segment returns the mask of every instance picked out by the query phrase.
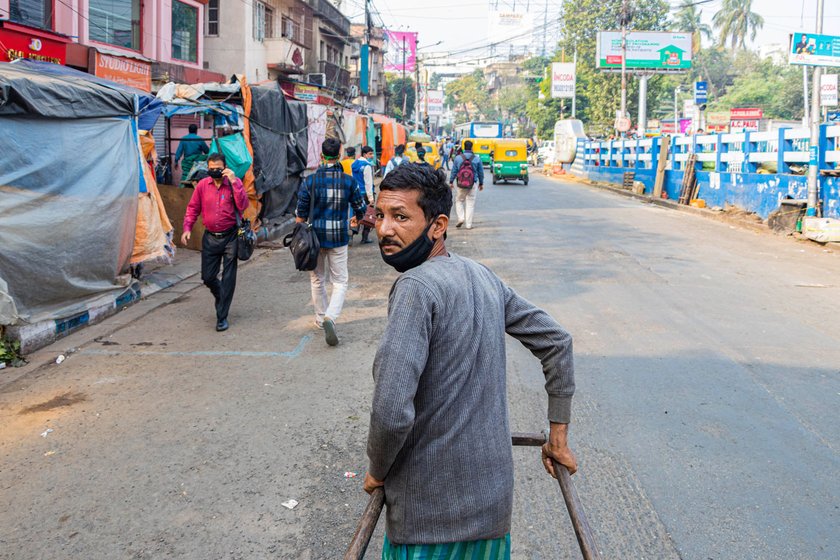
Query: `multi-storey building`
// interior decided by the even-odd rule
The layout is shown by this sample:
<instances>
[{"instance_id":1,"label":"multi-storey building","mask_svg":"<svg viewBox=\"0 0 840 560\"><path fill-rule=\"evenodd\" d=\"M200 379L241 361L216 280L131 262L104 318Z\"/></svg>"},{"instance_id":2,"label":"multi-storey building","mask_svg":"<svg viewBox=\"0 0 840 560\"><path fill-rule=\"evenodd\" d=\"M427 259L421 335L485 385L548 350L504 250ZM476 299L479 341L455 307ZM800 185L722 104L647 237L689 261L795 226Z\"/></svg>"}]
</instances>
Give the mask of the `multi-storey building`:
<instances>
[{"instance_id":1,"label":"multi-storey building","mask_svg":"<svg viewBox=\"0 0 840 560\"><path fill-rule=\"evenodd\" d=\"M350 76L348 69L351 53L350 22L329 0L255 0L247 2L228 2L223 4L218 0L209 0L205 30L205 51L204 64L206 68L227 74L243 73L251 83L267 80L290 80L320 85L334 91L349 92Z\"/></svg>"},{"instance_id":2,"label":"multi-storey building","mask_svg":"<svg viewBox=\"0 0 840 560\"><path fill-rule=\"evenodd\" d=\"M215 81L221 79L220 75L204 71L202 63L204 58L204 40L202 31L207 0L0 0L0 60L9 61L18 58L28 58L51 61L81 69L96 75L148 90L152 89L152 84L170 81L185 82Z\"/></svg>"}]
</instances>

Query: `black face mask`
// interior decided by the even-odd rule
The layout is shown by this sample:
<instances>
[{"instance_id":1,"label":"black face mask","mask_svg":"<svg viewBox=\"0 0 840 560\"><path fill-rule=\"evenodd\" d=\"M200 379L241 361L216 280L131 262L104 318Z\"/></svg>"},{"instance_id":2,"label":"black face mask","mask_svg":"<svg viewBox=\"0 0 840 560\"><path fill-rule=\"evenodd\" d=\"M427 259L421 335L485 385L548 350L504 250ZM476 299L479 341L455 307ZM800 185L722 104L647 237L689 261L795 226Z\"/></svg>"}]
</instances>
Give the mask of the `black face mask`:
<instances>
[{"instance_id":1,"label":"black face mask","mask_svg":"<svg viewBox=\"0 0 840 560\"><path fill-rule=\"evenodd\" d=\"M384 262L402 273L420 265L427 260L434 246L434 241L428 237L428 232L434 223L432 221L417 239L400 251L392 255L387 255L380 249Z\"/></svg>"},{"instance_id":2,"label":"black face mask","mask_svg":"<svg viewBox=\"0 0 840 560\"><path fill-rule=\"evenodd\" d=\"M221 179L223 176L223 170L214 168L215 169L210 169L208 170L208 174L211 178L216 179Z\"/></svg>"}]
</instances>

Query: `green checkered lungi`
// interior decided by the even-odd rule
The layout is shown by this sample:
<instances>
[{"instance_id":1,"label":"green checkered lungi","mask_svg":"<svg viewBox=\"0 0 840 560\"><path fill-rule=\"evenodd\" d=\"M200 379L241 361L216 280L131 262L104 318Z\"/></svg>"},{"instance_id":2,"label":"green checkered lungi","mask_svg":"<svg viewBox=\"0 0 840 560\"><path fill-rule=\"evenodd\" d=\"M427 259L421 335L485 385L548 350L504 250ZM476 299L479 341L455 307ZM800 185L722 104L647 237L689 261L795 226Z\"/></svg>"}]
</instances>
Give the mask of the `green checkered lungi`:
<instances>
[{"instance_id":1,"label":"green checkered lungi","mask_svg":"<svg viewBox=\"0 0 840 560\"><path fill-rule=\"evenodd\" d=\"M439 544L425 544L417 545L395 544L391 543L386 535L384 541L382 555L382 560L510 560L510 533L503 538Z\"/></svg>"}]
</instances>

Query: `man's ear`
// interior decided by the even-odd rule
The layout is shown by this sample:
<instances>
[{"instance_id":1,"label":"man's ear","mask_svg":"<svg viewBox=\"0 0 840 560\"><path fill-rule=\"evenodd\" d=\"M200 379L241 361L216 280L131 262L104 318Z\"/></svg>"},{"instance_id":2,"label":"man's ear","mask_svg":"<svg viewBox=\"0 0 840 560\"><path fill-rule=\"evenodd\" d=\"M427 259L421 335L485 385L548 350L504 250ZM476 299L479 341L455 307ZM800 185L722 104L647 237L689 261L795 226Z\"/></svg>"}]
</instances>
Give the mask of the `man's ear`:
<instances>
[{"instance_id":1,"label":"man's ear","mask_svg":"<svg viewBox=\"0 0 840 560\"><path fill-rule=\"evenodd\" d=\"M448 225L449 220L448 216L441 214L435 220L430 230L432 235L432 239L436 241L445 235Z\"/></svg>"}]
</instances>

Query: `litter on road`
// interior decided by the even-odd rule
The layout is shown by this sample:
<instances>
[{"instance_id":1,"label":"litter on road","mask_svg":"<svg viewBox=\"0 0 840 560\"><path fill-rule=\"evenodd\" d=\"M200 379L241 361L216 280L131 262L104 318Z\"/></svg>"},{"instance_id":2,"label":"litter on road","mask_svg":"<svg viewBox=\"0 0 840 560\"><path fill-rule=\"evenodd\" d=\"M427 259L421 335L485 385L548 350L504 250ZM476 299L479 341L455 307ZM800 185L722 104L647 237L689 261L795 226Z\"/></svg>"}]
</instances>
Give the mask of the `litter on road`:
<instances>
[{"instance_id":1,"label":"litter on road","mask_svg":"<svg viewBox=\"0 0 840 560\"><path fill-rule=\"evenodd\" d=\"M46 438L48 435L54 431L52 428L49 428L40 434L42 436L40 437Z\"/></svg>"},{"instance_id":2,"label":"litter on road","mask_svg":"<svg viewBox=\"0 0 840 560\"><path fill-rule=\"evenodd\" d=\"M299 503L297 500L291 499L281 503L282 506L290 510L294 509Z\"/></svg>"}]
</instances>

